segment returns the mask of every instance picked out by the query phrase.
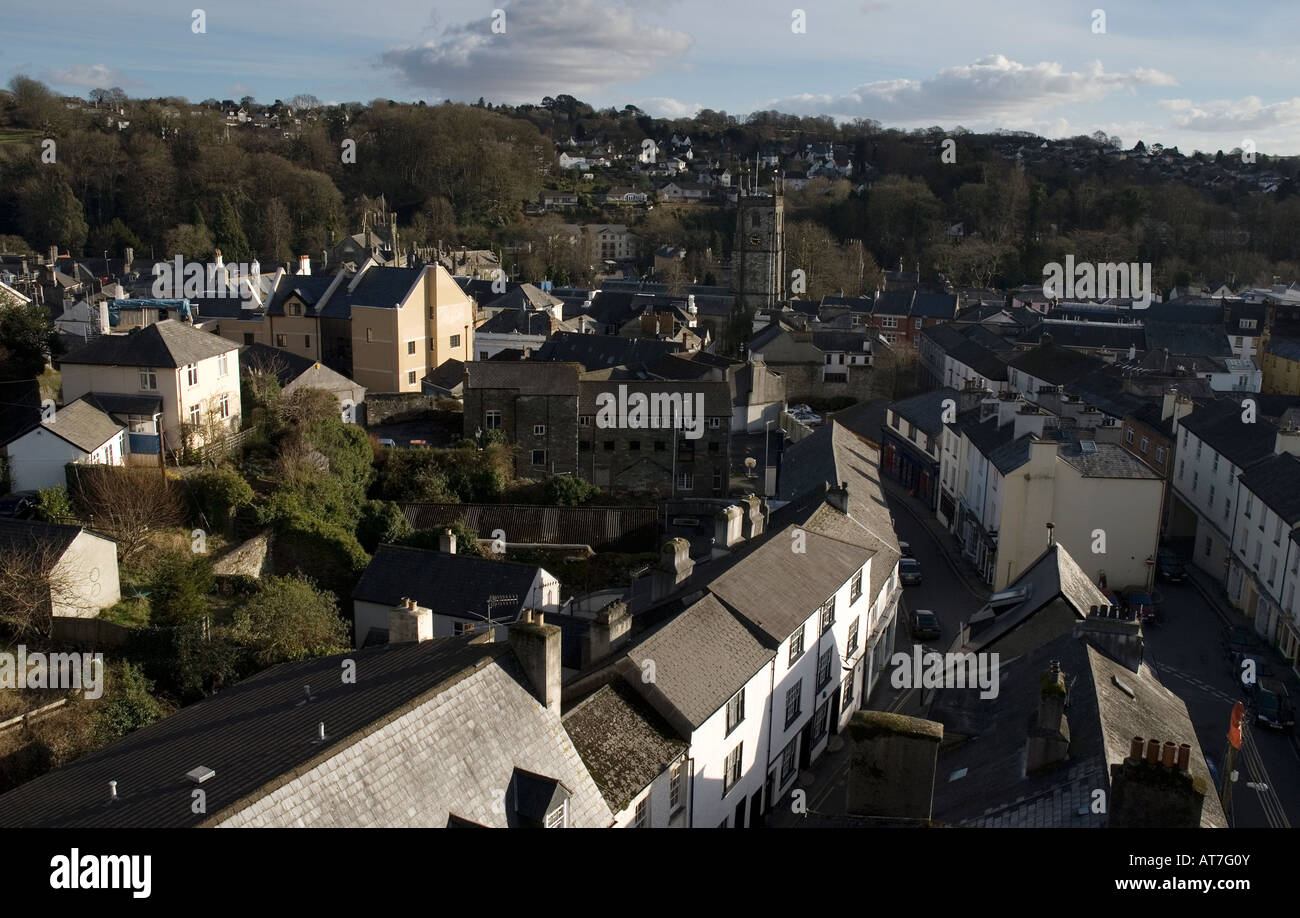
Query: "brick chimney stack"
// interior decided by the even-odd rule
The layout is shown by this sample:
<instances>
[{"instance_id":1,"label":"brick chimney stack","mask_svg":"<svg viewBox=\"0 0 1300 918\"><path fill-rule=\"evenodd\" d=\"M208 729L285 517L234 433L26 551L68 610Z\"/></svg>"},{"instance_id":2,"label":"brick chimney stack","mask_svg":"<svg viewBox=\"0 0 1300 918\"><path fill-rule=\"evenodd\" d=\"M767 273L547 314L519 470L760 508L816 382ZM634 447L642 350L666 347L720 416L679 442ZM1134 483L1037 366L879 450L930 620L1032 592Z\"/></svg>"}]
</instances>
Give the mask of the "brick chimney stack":
<instances>
[{"instance_id":1,"label":"brick chimney stack","mask_svg":"<svg viewBox=\"0 0 1300 918\"><path fill-rule=\"evenodd\" d=\"M1028 733L1026 771L1031 774L1058 764L1066 759L1070 742L1070 732L1065 710L1067 694L1065 676L1057 661L1051 661L1049 668L1040 678L1040 695L1037 709L1031 720Z\"/></svg>"},{"instance_id":2,"label":"brick chimney stack","mask_svg":"<svg viewBox=\"0 0 1300 918\"><path fill-rule=\"evenodd\" d=\"M1111 766L1111 800L1109 826L1122 828L1195 828L1200 826L1204 803L1208 787L1202 778L1190 774L1191 746L1152 738L1132 737L1128 757L1122 762Z\"/></svg>"},{"instance_id":3,"label":"brick chimney stack","mask_svg":"<svg viewBox=\"0 0 1300 918\"><path fill-rule=\"evenodd\" d=\"M388 626L389 632L388 643L393 644L429 641L433 638L433 615L430 609L419 606L413 599L403 598L398 605L389 610L388 617Z\"/></svg>"}]
</instances>

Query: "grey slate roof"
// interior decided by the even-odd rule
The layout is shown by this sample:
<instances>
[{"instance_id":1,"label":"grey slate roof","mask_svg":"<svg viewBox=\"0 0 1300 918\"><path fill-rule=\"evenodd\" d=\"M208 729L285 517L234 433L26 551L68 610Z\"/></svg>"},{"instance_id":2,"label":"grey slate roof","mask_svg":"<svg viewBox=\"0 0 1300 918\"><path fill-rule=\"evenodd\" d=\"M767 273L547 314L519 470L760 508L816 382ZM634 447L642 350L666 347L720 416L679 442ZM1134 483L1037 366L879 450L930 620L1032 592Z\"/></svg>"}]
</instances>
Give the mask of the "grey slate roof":
<instances>
[{"instance_id":1,"label":"grey slate roof","mask_svg":"<svg viewBox=\"0 0 1300 918\"><path fill-rule=\"evenodd\" d=\"M1257 462L1273 454L1276 443L1277 426L1264 418L1258 418L1252 423L1243 423L1242 418L1243 411L1239 402L1231 399L1224 399L1196 409L1179 421L1179 426L1185 428L1240 469L1245 470Z\"/></svg>"},{"instance_id":2,"label":"grey slate roof","mask_svg":"<svg viewBox=\"0 0 1300 918\"><path fill-rule=\"evenodd\" d=\"M581 365L570 363L540 363L536 361L518 362L494 361L474 361L465 365L468 373L467 387L471 389L518 389L523 395L577 396L579 375L582 369Z\"/></svg>"},{"instance_id":3,"label":"grey slate roof","mask_svg":"<svg viewBox=\"0 0 1300 918\"><path fill-rule=\"evenodd\" d=\"M1006 475L1029 461L1031 437L1028 433L1018 439L1014 436L1014 424L1008 423L999 429L996 417L992 417L983 422L978 421L979 411L972 411L959 415L955 425L971 442L1002 474Z\"/></svg>"},{"instance_id":4,"label":"grey slate roof","mask_svg":"<svg viewBox=\"0 0 1300 918\"><path fill-rule=\"evenodd\" d=\"M860 437L864 437L873 443L879 445L881 440L882 427L885 426L889 404L888 399L875 399L867 401L861 401L854 405L833 413L831 417L835 422Z\"/></svg>"},{"instance_id":5,"label":"grey slate roof","mask_svg":"<svg viewBox=\"0 0 1300 918\"><path fill-rule=\"evenodd\" d=\"M557 332L533 352L532 362L552 361L575 362L590 370L641 363L653 366L663 355L682 351L680 343L652 338Z\"/></svg>"},{"instance_id":6,"label":"grey slate roof","mask_svg":"<svg viewBox=\"0 0 1300 918\"><path fill-rule=\"evenodd\" d=\"M1081 472L1084 477L1095 478L1151 479L1161 477L1117 443L1095 442L1095 451L1083 452L1078 441L1065 441L1058 446L1058 454L1062 459Z\"/></svg>"},{"instance_id":7,"label":"grey slate roof","mask_svg":"<svg viewBox=\"0 0 1300 918\"><path fill-rule=\"evenodd\" d=\"M810 531L806 535L806 552L792 552L789 539L771 538L745 557L743 561L713 581L709 588L714 595L765 634L776 647L807 619L813 609L829 598L869 562L875 552Z\"/></svg>"},{"instance_id":8,"label":"grey slate roof","mask_svg":"<svg viewBox=\"0 0 1300 918\"><path fill-rule=\"evenodd\" d=\"M83 530L80 526L46 523L38 521L0 518L0 551L17 551L37 544L44 550L50 550L61 556Z\"/></svg>"},{"instance_id":9,"label":"grey slate roof","mask_svg":"<svg viewBox=\"0 0 1300 918\"><path fill-rule=\"evenodd\" d=\"M452 814L483 825L508 826L512 815L495 805L519 768L551 778L569 788L571 825L608 826L613 819L555 716L537 702L507 645L449 638L351 651L360 678L350 685L337 678L344 655L280 664L140 730L106 748L0 796L0 826L185 826L201 824L301 826L444 826ZM201 764L216 772L204 785L210 817L192 813L188 771ZM118 780L118 802L107 806L107 781ZM326 743L315 742L320 721L326 723ZM304 684L315 696L304 702Z\"/></svg>"},{"instance_id":10,"label":"grey slate roof","mask_svg":"<svg viewBox=\"0 0 1300 918\"><path fill-rule=\"evenodd\" d=\"M762 644L744 625L713 596L707 594L628 652L626 660L633 665L638 680L645 661L654 661L655 681L641 689L653 704L656 699L664 701L693 728L697 728L718 710L775 656L775 652Z\"/></svg>"},{"instance_id":11,"label":"grey slate roof","mask_svg":"<svg viewBox=\"0 0 1300 918\"><path fill-rule=\"evenodd\" d=\"M400 507L415 530L442 529L461 518L481 539L488 539L496 529L506 530L511 541L551 544L585 544L598 551L653 551L657 548L658 512L655 507L541 506L537 505L402 503Z\"/></svg>"},{"instance_id":12,"label":"grey slate roof","mask_svg":"<svg viewBox=\"0 0 1300 918\"><path fill-rule=\"evenodd\" d=\"M1103 654L1086 639L1067 633L1002 666L997 698L980 700L978 690L946 690L930 716L944 724L946 734L973 738L941 750L935 787L934 820L963 826L1061 828L1103 826L1107 817L1091 812L1092 790L1110 790L1109 766L1125 759L1133 735L1189 744L1192 749L1191 773L1207 788L1201 827L1227 826L1185 703L1161 683L1145 662L1136 674ZM1063 764L1032 775L1024 775L1026 727L1038 709L1041 675L1055 659L1071 685L1067 712L1070 734L1069 757ZM1132 691L1132 698L1113 683L1116 678Z\"/></svg>"},{"instance_id":13,"label":"grey slate roof","mask_svg":"<svg viewBox=\"0 0 1300 918\"><path fill-rule=\"evenodd\" d=\"M1268 341L1267 352L1290 361L1300 361L1300 339L1270 336Z\"/></svg>"},{"instance_id":14,"label":"grey slate roof","mask_svg":"<svg viewBox=\"0 0 1300 918\"><path fill-rule=\"evenodd\" d=\"M537 567L464 555L455 555L436 551L384 544L376 550L353 592L353 599L394 606L404 598L412 598L435 613L469 619L486 620L487 600L492 596L518 596L516 605L495 607L493 614L495 620L514 619L527 601L529 591L541 569ZM360 642L365 635L356 635Z\"/></svg>"},{"instance_id":15,"label":"grey slate roof","mask_svg":"<svg viewBox=\"0 0 1300 918\"><path fill-rule=\"evenodd\" d=\"M1268 507L1280 516L1288 526L1294 527L1300 520L1300 459L1288 453L1278 453L1258 462L1240 476L1239 480L1242 486L1249 489Z\"/></svg>"},{"instance_id":16,"label":"grey slate roof","mask_svg":"<svg viewBox=\"0 0 1300 918\"><path fill-rule=\"evenodd\" d=\"M564 727L610 809L615 815L625 809L633 799L687 749L687 743L674 733L670 724L621 680L603 686L563 716Z\"/></svg>"},{"instance_id":17,"label":"grey slate roof","mask_svg":"<svg viewBox=\"0 0 1300 918\"><path fill-rule=\"evenodd\" d=\"M894 402L889 406L897 416L904 418L912 424L933 437L938 437L944 425L943 416L943 401L951 399L956 406L960 394L954 389L944 387L939 389Z\"/></svg>"},{"instance_id":18,"label":"grey slate roof","mask_svg":"<svg viewBox=\"0 0 1300 918\"><path fill-rule=\"evenodd\" d=\"M238 345L228 340L176 320L165 320L125 335L103 335L61 358L60 364L153 367L181 367L239 349Z\"/></svg>"},{"instance_id":19,"label":"grey slate roof","mask_svg":"<svg viewBox=\"0 0 1300 918\"><path fill-rule=\"evenodd\" d=\"M1152 319L1145 322L1146 345L1148 349L1164 348L1173 354L1229 357L1233 354L1224 327L1220 324L1209 325L1195 322L1180 322Z\"/></svg>"},{"instance_id":20,"label":"grey slate roof","mask_svg":"<svg viewBox=\"0 0 1300 918\"><path fill-rule=\"evenodd\" d=\"M51 418L42 422L41 427L87 453L92 453L124 429L123 425L115 421L106 413L82 398L63 407Z\"/></svg>"},{"instance_id":21,"label":"grey slate roof","mask_svg":"<svg viewBox=\"0 0 1300 918\"><path fill-rule=\"evenodd\" d=\"M1102 361L1052 343L1046 343L1014 356L1009 362L1009 366L1052 385L1062 385L1067 384L1102 366Z\"/></svg>"}]
</instances>

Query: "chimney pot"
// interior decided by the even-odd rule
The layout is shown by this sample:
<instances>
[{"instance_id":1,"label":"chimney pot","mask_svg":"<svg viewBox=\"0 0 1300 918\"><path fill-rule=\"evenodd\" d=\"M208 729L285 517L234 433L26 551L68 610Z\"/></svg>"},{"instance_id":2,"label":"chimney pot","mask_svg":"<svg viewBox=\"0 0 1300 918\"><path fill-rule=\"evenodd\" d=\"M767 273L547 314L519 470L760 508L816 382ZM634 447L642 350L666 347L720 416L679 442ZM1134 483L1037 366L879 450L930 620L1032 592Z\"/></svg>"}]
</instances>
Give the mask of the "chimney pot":
<instances>
[{"instance_id":1,"label":"chimney pot","mask_svg":"<svg viewBox=\"0 0 1300 918\"><path fill-rule=\"evenodd\" d=\"M1131 741L1129 758L1136 760L1140 760L1143 754L1144 740L1141 736L1134 736Z\"/></svg>"},{"instance_id":2,"label":"chimney pot","mask_svg":"<svg viewBox=\"0 0 1300 918\"><path fill-rule=\"evenodd\" d=\"M1181 772L1186 772L1189 770L1191 750L1190 744L1184 743L1178 747L1177 764L1177 769Z\"/></svg>"},{"instance_id":3,"label":"chimney pot","mask_svg":"<svg viewBox=\"0 0 1300 918\"><path fill-rule=\"evenodd\" d=\"M1160 754L1160 741L1153 738L1147 741L1146 757L1146 761L1153 764L1158 763Z\"/></svg>"},{"instance_id":4,"label":"chimney pot","mask_svg":"<svg viewBox=\"0 0 1300 918\"><path fill-rule=\"evenodd\" d=\"M1162 764L1167 767L1175 767L1177 759L1177 745L1171 741L1167 741L1163 744L1162 751Z\"/></svg>"}]
</instances>

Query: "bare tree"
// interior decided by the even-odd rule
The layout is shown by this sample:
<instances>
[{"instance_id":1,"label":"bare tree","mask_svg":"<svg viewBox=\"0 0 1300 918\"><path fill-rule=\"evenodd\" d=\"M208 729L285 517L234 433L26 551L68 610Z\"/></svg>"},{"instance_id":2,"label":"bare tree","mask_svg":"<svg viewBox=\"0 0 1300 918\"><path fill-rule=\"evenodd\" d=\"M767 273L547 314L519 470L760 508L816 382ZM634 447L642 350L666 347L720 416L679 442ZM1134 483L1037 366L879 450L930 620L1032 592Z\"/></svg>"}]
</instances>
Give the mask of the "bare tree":
<instances>
[{"instance_id":1,"label":"bare tree","mask_svg":"<svg viewBox=\"0 0 1300 918\"><path fill-rule=\"evenodd\" d=\"M79 589L79 580L85 577L77 571L77 565L67 562L63 557L65 547L56 542L38 538L0 538L0 621L17 639L32 635L49 637L52 630L53 610L56 606L80 608L88 605Z\"/></svg>"},{"instance_id":2,"label":"bare tree","mask_svg":"<svg viewBox=\"0 0 1300 918\"><path fill-rule=\"evenodd\" d=\"M128 562L136 558L158 533L181 524L184 518L182 495L176 483L159 470L108 466L77 466L74 481L80 516L90 522L91 527L104 532L118 541L121 561Z\"/></svg>"}]
</instances>

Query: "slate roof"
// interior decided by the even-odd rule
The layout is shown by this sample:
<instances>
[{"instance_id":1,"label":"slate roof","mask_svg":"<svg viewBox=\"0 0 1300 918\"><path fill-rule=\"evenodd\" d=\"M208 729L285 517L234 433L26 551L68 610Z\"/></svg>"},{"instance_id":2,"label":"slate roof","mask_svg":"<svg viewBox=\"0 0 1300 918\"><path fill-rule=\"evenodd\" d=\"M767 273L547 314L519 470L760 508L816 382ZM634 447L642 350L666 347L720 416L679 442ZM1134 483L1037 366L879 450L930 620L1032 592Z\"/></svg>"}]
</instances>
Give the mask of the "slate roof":
<instances>
[{"instance_id":1,"label":"slate roof","mask_svg":"<svg viewBox=\"0 0 1300 918\"><path fill-rule=\"evenodd\" d=\"M963 340L946 352L948 356L977 372L986 379L993 381L1007 381L1007 363L993 351L972 340Z\"/></svg>"},{"instance_id":2,"label":"slate roof","mask_svg":"<svg viewBox=\"0 0 1300 918\"><path fill-rule=\"evenodd\" d=\"M1258 337L1265 325L1266 313L1265 304L1261 303L1256 304L1234 303L1228 309L1226 332L1229 336ZM1253 320L1254 324L1252 328L1243 328L1240 323L1244 320Z\"/></svg>"},{"instance_id":3,"label":"slate roof","mask_svg":"<svg viewBox=\"0 0 1300 918\"><path fill-rule=\"evenodd\" d=\"M1229 357L1233 356L1224 327L1220 324L1209 325L1195 322L1180 322L1152 319L1145 321L1146 344L1148 349L1164 348L1172 354Z\"/></svg>"},{"instance_id":4,"label":"slate roof","mask_svg":"<svg viewBox=\"0 0 1300 918\"><path fill-rule=\"evenodd\" d=\"M653 366L663 355L682 351L682 344L653 338L557 332L533 352L532 362L560 361L578 363L588 370L641 363Z\"/></svg>"},{"instance_id":5,"label":"slate roof","mask_svg":"<svg viewBox=\"0 0 1300 918\"><path fill-rule=\"evenodd\" d=\"M1130 345L1140 351L1147 347L1144 329L1140 326L1092 322L1086 323L1062 321L1045 320L1027 329L1019 337L1019 341L1027 343L1040 343L1045 335L1051 335L1051 344L1063 347L1118 350L1127 351Z\"/></svg>"},{"instance_id":6,"label":"slate roof","mask_svg":"<svg viewBox=\"0 0 1300 918\"><path fill-rule=\"evenodd\" d=\"M425 377L425 382L429 385L445 390L450 391L463 384L466 366L465 362L452 358L448 358L433 371Z\"/></svg>"},{"instance_id":7,"label":"slate roof","mask_svg":"<svg viewBox=\"0 0 1300 918\"><path fill-rule=\"evenodd\" d=\"M519 768L550 777L571 790L570 824L606 827L613 819L555 716L537 702L507 644L448 638L352 651L341 655L278 665L0 797L0 826L171 827L204 824L303 826L444 826L452 814L489 827L511 825L514 814L495 805ZM204 785L208 815L192 813L188 771L202 764L216 772ZM337 676L343 659L353 659L363 676L351 684ZM108 805L107 781L118 780L118 802ZM317 741L320 722L326 724L326 742Z\"/></svg>"},{"instance_id":8,"label":"slate roof","mask_svg":"<svg viewBox=\"0 0 1300 918\"><path fill-rule=\"evenodd\" d=\"M0 447L4 446L41 422L41 399L39 383L35 378L24 380L0 381Z\"/></svg>"},{"instance_id":9,"label":"slate roof","mask_svg":"<svg viewBox=\"0 0 1300 918\"><path fill-rule=\"evenodd\" d=\"M42 422L41 427L87 453L92 453L123 430L124 426L84 399L79 399L58 410L53 417Z\"/></svg>"},{"instance_id":10,"label":"slate roof","mask_svg":"<svg viewBox=\"0 0 1300 918\"><path fill-rule=\"evenodd\" d=\"M706 417L729 417L731 412L731 397L729 384L724 381L702 380L610 380L583 378L579 385L579 401L578 414L583 415L597 415L597 399L600 394L608 392L617 396L619 385L626 385L629 397L638 392L649 395L657 393L682 393L683 399L703 394L703 410Z\"/></svg>"},{"instance_id":11,"label":"slate roof","mask_svg":"<svg viewBox=\"0 0 1300 918\"><path fill-rule=\"evenodd\" d=\"M60 555L65 552L82 531L82 527L69 525L47 523L38 521L0 518L0 550L14 551L38 545L44 550L51 550Z\"/></svg>"},{"instance_id":12,"label":"slate roof","mask_svg":"<svg viewBox=\"0 0 1300 918\"><path fill-rule=\"evenodd\" d=\"M81 399L101 411L124 422L126 418L134 415L151 417L162 413L163 407L162 396L156 395L91 392L81 396Z\"/></svg>"},{"instance_id":13,"label":"slate roof","mask_svg":"<svg viewBox=\"0 0 1300 918\"><path fill-rule=\"evenodd\" d=\"M870 561L874 552L809 531L806 535L806 552L792 552L788 539L769 539L745 557L743 561L711 582L709 589L719 599L765 634L775 648L806 620L814 608L829 598Z\"/></svg>"},{"instance_id":14,"label":"slate roof","mask_svg":"<svg viewBox=\"0 0 1300 918\"><path fill-rule=\"evenodd\" d=\"M492 596L518 596L517 605L494 608L494 619L513 619L527 602L529 592L540 571L539 567L464 555L385 544L377 549L353 592L353 599L391 606L397 605L404 598L411 598L437 614L475 620L486 620L487 600Z\"/></svg>"},{"instance_id":15,"label":"slate roof","mask_svg":"<svg viewBox=\"0 0 1300 918\"><path fill-rule=\"evenodd\" d=\"M1095 450L1084 452L1077 440L1061 442L1058 448L1058 456L1082 473L1083 477L1094 478L1150 479L1157 479L1161 477L1117 443L1098 442L1094 444Z\"/></svg>"},{"instance_id":16,"label":"slate roof","mask_svg":"<svg viewBox=\"0 0 1300 918\"><path fill-rule=\"evenodd\" d=\"M308 369L315 365L316 361L286 350L258 343L239 346L241 375L247 375L263 368L272 369L282 387L287 385Z\"/></svg>"},{"instance_id":17,"label":"slate roof","mask_svg":"<svg viewBox=\"0 0 1300 918\"><path fill-rule=\"evenodd\" d=\"M946 690L930 716L944 724L946 734L973 738L940 750L934 796L934 820L962 826L1059 828L1105 826L1107 816L1092 812L1093 790L1110 790L1110 766L1125 759L1132 736L1154 737L1192 746L1191 774L1207 788L1201 827L1227 826L1185 703L1161 683L1145 662L1136 674L1103 654L1086 639L1065 634L1002 666L997 698L979 699L979 690ZM1039 708L1040 676L1057 660L1070 686L1067 713L1070 735L1069 758L1062 764L1028 776L1024 771L1027 726ZM1113 683L1117 678L1133 693L1132 698Z\"/></svg>"},{"instance_id":18,"label":"slate roof","mask_svg":"<svg viewBox=\"0 0 1300 918\"><path fill-rule=\"evenodd\" d=\"M911 316L916 317L951 319L955 317L957 310L957 298L955 294L922 292L918 291L912 303Z\"/></svg>"},{"instance_id":19,"label":"slate roof","mask_svg":"<svg viewBox=\"0 0 1300 918\"><path fill-rule=\"evenodd\" d=\"M1267 347L1268 353L1282 358L1289 361L1300 361L1300 339L1269 336Z\"/></svg>"},{"instance_id":20,"label":"slate roof","mask_svg":"<svg viewBox=\"0 0 1300 918\"><path fill-rule=\"evenodd\" d=\"M830 416L835 422L858 436L863 437L878 445L881 440L882 428L886 422L889 399L875 399L868 401L863 401L834 413Z\"/></svg>"},{"instance_id":21,"label":"slate roof","mask_svg":"<svg viewBox=\"0 0 1300 918\"><path fill-rule=\"evenodd\" d=\"M379 308L395 308L401 304L424 272L424 267L401 268L372 266L365 271L354 290L348 290L353 280L344 280L320 309L320 316L332 318L350 319L353 306Z\"/></svg>"},{"instance_id":22,"label":"slate roof","mask_svg":"<svg viewBox=\"0 0 1300 918\"><path fill-rule=\"evenodd\" d=\"M887 315L906 316L910 314L915 291L910 288L883 289L876 299L872 309L872 315Z\"/></svg>"},{"instance_id":23,"label":"slate roof","mask_svg":"<svg viewBox=\"0 0 1300 918\"><path fill-rule=\"evenodd\" d=\"M278 316L285 316L284 304L289 297L296 294L306 305L306 316L317 315L320 301L335 279L335 274L300 275L285 273L266 304L267 315ZM341 290L349 282L346 277L340 284Z\"/></svg>"},{"instance_id":24,"label":"slate roof","mask_svg":"<svg viewBox=\"0 0 1300 918\"><path fill-rule=\"evenodd\" d=\"M1278 453L1258 462L1240 476L1239 480L1242 486L1252 491L1267 506L1281 517L1292 528L1300 521L1300 459L1288 453Z\"/></svg>"},{"instance_id":25,"label":"slate roof","mask_svg":"<svg viewBox=\"0 0 1300 918\"><path fill-rule=\"evenodd\" d=\"M165 320L125 335L103 335L61 358L59 364L154 367L181 367L239 349L238 345L217 335L197 330L193 326L174 320Z\"/></svg>"},{"instance_id":26,"label":"slate roof","mask_svg":"<svg viewBox=\"0 0 1300 918\"><path fill-rule=\"evenodd\" d=\"M1014 424L1008 423L999 428L997 424L998 418L994 416L982 422L978 421L979 411L965 412L958 416L954 426L971 441L972 445L1005 476L1029 461L1031 436L1027 434L1017 439L1014 435Z\"/></svg>"},{"instance_id":27,"label":"slate roof","mask_svg":"<svg viewBox=\"0 0 1300 918\"><path fill-rule=\"evenodd\" d=\"M629 651L626 658L639 675L645 661L654 661L656 680L643 688L650 700L661 699L682 716L692 729L697 728L717 711L775 656L775 651L766 647L729 611L714 596L706 595Z\"/></svg>"},{"instance_id":28,"label":"slate roof","mask_svg":"<svg viewBox=\"0 0 1300 918\"><path fill-rule=\"evenodd\" d=\"M865 333L850 331L813 331L812 340L815 347L824 352L828 351L856 353L870 353L870 339Z\"/></svg>"},{"instance_id":29,"label":"slate roof","mask_svg":"<svg viewBox=\"0 0 1300 918\"><path fill-rule=\"evenodd\" d=\"M1009 366L1052 385L1064 385L1081 377L1092 370L1103 366L1100 360L1051 343L1046 343L1014 356L1009 362Z\"/></svg>"},{"instance_id":30,"label":"slate roof","mask_svg":"<svg viewBox=\"0 0 1300 918\"><path fill-rule=\"evenodd\" d=\"M939 389L894 402L889 406L896 415L903 418L933 437L938 437L944 425L943 416L943 402L950 398L955 406L959 399L959 393L953 389L945 387Z\"/></svg>"},{"instance_id":31,"label":"slate roof","mask_svg":"<svg viewBox=\"0 0 1300 918\"><path fill-rule=\"evenodd\" d=\"M471 389L518 389L523 395L577 396L579 375L582 369L581 365L570 363L512 362L474 361L465 365L468 373L467 387Z\"/></svg>"},{"instance_id":32,"label":"slate roof","mask_svg":"<svg viewBox=\"0 0 1300 918\"><path fill-rule=\"evenodd\" d=\"M1255 423L1243 423L1241 403L1230 399L1224 399L1196 409L1188 415L1180 419L1179 424L1223 456L1239 469L1245 470L1261 460L1273 454L1276 443L1277 426L1264 418L1256 418Z\"/></svg>"},{"instance_id":33,"label":"slate roof","mask_svg":"<svg viewBox=\"0 0 1300 918\"><path fill-rule=\"evenodd\" d=\"M615 815L628 807L631 801L687 749L687 743L675 734L670 724L620 679L602 687L563 716L564 727L610 809Z\"/></svg>"}]
</instances>

